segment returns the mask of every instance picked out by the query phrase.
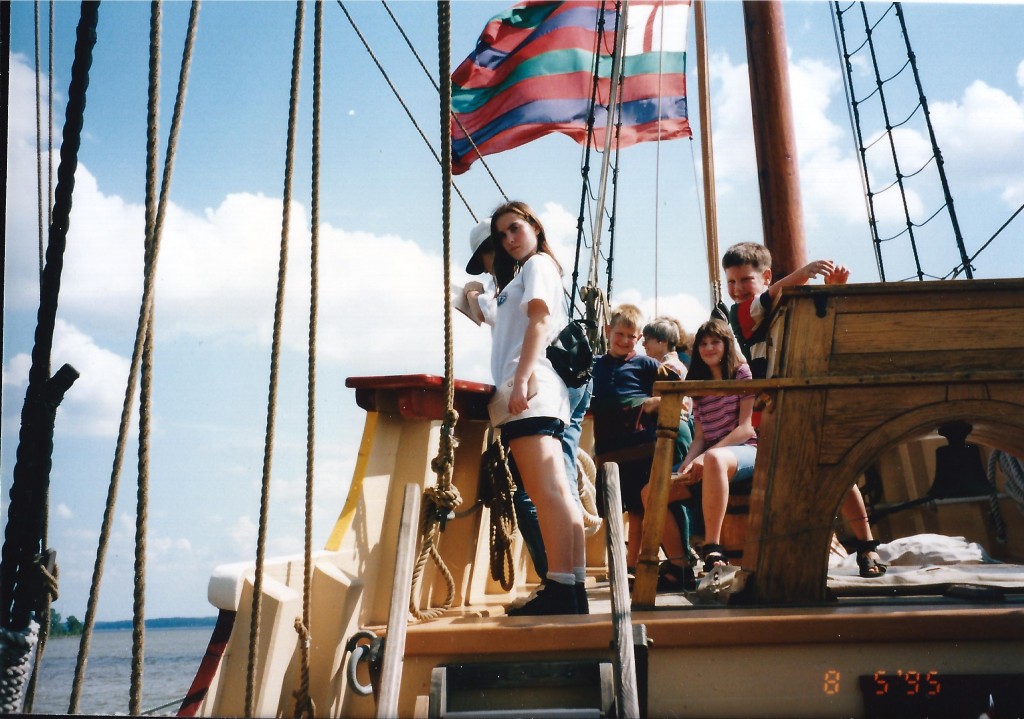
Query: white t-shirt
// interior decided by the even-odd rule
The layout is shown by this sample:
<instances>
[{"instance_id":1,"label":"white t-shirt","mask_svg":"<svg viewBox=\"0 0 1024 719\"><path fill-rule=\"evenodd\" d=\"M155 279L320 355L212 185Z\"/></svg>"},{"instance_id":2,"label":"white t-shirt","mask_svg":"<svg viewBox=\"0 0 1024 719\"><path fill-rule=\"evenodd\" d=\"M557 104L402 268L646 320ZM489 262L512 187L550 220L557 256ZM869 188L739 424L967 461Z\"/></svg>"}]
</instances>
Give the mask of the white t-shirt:
<instances>
[{"instance_id":1,"label":"white t-shirt","mask_svg":"<svg viewBox=\"0 0 1024 719\"><path fill-rule=\"evenodd\" d=\"M561 278L553 260L545 253L537 253L529 258L516 276L497 297L492 342L491 370L496 387L513 378L520 359L524 338L529 324L528 305L531 300L543 300L549 311L548 336L544 338L544 348L552 342L567 322ZM568 423L570 413L567 389L542 350L534 368L534 377L538 393L529 402L528 409L510 419L515 420L533 417L554 417Z\"/></svg>"},{"instance_id":2,"label":"white t-shirt","mask_svg":"<svg viewBox=\"0 0 1024 719\"><path fill-rule=\"evenodd\" d=\"M478 304L483 318L483 322L492 328L495 324L497 306L495 294L495 283L492 275L488 275L484 285L484 291L477 296Z\"/></svg>"}]
</instances>

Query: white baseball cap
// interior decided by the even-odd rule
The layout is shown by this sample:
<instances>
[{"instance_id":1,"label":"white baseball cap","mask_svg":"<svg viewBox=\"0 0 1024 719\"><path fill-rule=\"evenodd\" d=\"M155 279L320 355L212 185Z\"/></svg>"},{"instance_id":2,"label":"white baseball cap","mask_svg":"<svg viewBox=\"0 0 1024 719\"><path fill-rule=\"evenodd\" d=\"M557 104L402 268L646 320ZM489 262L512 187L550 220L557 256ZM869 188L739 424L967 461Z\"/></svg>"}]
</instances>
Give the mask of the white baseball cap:
<instances>
[{"instance_id":1,"label":"white baseball cap","mask_svg":"<svg viewBox=\"0 0 1024 719\"><path fill-rule=\"evenodd\" d=\"M470 237L471 257L466 266L467 273L474 275L484 274L485 270L480 258L480 249L491 238L491 225L490 221L484 221L476 225L471 232ZM494 248L488 247L488 251Z\"/></svg>"}]
</instances>

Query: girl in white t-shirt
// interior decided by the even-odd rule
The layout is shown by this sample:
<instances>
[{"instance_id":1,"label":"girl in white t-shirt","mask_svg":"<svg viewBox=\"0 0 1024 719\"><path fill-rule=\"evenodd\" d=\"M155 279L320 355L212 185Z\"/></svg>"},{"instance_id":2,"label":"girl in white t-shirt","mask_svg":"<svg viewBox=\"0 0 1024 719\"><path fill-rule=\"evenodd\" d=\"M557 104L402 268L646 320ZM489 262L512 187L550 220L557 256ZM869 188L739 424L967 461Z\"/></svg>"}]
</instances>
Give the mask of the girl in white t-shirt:
<instances>
[{"instance_id":1,"label":"girl in white t-shirt","mask_svg":"<svg viewBox=\"0 0 1024 719\"><path fill-rule=\"evenodd\" d=\"M494 268L497 290L491 364L494 383L500 389L510 384L507 406L491 408L492 422L501 428L502 441L510 450L525 490L534 502L548 560L547 576L535 597L522 606L508 611L510 615L586 614L585 587L585 542L582 515L568 488L560 438L570 415L567 388L547 359L545 350L566 323L560 267L552 254L539 219L527 205L517 201L501 205L492 216L491 225L495 251Z\"/></svg>"}]
</instances>

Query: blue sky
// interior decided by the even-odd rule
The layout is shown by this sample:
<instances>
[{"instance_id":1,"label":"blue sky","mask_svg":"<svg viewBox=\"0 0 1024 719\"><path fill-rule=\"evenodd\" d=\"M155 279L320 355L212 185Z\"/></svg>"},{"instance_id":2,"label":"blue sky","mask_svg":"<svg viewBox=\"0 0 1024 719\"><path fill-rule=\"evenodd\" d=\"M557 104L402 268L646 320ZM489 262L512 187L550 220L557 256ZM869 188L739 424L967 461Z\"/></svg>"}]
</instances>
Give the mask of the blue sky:
<instances>
[{"instance_id":1,"label":"blue sky","mask_svg":"<svg viewBox=\"0 0 1024 719\"><path fill-rule=\"evenodd\" d=\"M214 566L253 557L258 513L280 219L294 3L209 1L203 5L159 267L146 616L210 615L205 585ZM440 171L374 67L336 3L327 5L321 207L321 277L314 544L322 546L341 507L350 480L363 416L343 382L351 375L443 372ZM140 299L149 3L108 1L101 10L52 365L69 362L82 373L59 411L51 486L50 544L58 550L61 614L83 617ZM969 253L978 249L1024 200L1024 4L906 3L905 13ZM855 283L877 279L827 3L812 1L785 4L808 252L849 264ZM699 144L677 141L622 152L614 301L638 301L646 310L675 313L692 330L707 314L709 291L694 166ZM33 2L14 2L4 327L2 459L3 509L5 519L37 302ZM301 552L305 444L312 12L308 9L283 356L271 495L269 554ZM761 236L740 5L722 0L708 6L712 99L721 246ZM565 264L571 256L579 198L579 148L565 137L552 136L487 160L507 192L538 207ZM437 145L437 98L380 4L357 1L350 10L427 134ZM135 500L135 446L126 455L98 619L130 616ZM164 6L160 136L167 138L188 5L178 1ZM54 138L60 137L79 5L56 4ZM456 376L489 382L487 333L456 316ZM452 6L452 66L469 52L485 23L505 3L457 2ZM1022 276L1020 218L975 263L977 277ZM436 75L435 5L423 1L390 5ZM456 181L480 218L502 199L479 163ZM451 217L456 276L462 278L472 217L455 197ZM924 248L930 274L946 274L954 265L952 240L942 236ZM905 250L893 249L886 261L890 280L910 276ZM938 208L937 188L920 187L911 199L925 216ZM901 147L920 159L921 131L901 131ZM690 96L697 95L691 56Z\"/></svg>"}]
</instances>

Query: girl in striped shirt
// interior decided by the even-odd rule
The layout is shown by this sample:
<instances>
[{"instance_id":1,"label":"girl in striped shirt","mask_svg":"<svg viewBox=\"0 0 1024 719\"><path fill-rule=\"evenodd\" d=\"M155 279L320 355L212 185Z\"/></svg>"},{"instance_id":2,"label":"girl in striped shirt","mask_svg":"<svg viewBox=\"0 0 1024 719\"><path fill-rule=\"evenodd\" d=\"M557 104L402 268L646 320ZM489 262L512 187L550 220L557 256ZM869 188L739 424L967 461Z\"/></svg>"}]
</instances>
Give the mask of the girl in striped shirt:
<instances>
[{"instance_id":1,"label":"girl in striped shirt","mask_svg":"<svg viewBox=\"0 0 1024 719\"><path fill-rule=\"evenodd\" d=\"M728 500L730 483L750 479L753 475L757 441L752 421L754 399L752 395L703 396L694 398L694 439L681 466L681 481L689 483L702 482L702 501L705 526L705 542L702 553L705 571L728 563L723 547L719 543ZM703 324L696 333L688 380L752 380L751 371L738 351L729 325L723 321L714 319Z\"/></svg>"}]
</instances>

